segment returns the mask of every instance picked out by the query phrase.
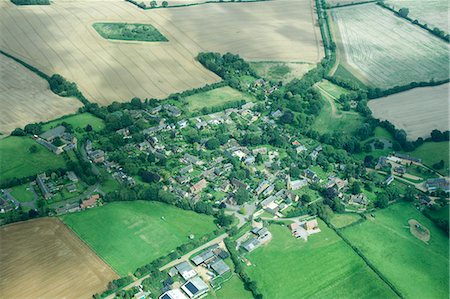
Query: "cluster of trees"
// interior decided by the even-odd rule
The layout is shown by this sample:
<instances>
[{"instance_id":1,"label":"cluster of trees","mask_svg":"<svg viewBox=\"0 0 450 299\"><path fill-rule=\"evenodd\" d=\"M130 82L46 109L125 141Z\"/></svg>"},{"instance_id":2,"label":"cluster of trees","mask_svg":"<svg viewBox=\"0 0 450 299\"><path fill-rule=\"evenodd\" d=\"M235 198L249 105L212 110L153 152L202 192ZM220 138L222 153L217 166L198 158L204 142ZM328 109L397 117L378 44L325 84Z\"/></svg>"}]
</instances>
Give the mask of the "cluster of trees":
<instances>
[{"instance_id":1,"label":"cluster of trees","mask_svg":"<svg viewBox=\"0 0 450 299\"><path fill-rule=\"evenodd\" d=\"M65 78L58 74L53 74L48 80L50 87L51 90L55 93L63 97L75 97L79 100L84 104L88 104L89 102L78 89L76 83L67 81Z\"/></svg>"},{"instance_id":2,"label":"cluster of trees","mask_svg":"<svg viewBox=\"0 0 450 299\"><path fill-rule=\"evenodd\" d=\"M16 5L50 5L50 1L48 0L12 0L10 1Z\"/></svg>"},{"instance_id":3,"label":"cluster of trees","mask_svg":"<svg viewBox=\"0 0 450 299\"><path fill-rule=\"evenodd\" d=\"M134 281L132 276L130 275L128 276L122 277L112 281L108 283L108 285L107 289L104 293L100 294L97 293L92 297L96 299L104 298L109 295L124 287L128 285Z\"/></svg>"}]
</instances>

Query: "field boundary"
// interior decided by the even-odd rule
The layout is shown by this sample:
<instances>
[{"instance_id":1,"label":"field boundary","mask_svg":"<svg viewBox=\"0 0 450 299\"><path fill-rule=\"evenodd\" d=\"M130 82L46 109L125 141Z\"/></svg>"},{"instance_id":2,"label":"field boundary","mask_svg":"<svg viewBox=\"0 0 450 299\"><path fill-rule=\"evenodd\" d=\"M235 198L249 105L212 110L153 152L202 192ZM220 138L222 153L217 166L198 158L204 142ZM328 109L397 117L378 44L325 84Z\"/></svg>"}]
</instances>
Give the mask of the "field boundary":
<instances>
[{"instance_id":1,"label":"field boundary","mask_svg":"<svg viewBox=\"0 0 450 299\"><path fill-rule=\"evenodd\" d=\"M369 1L365 1L353 3L344 4L340 5L336 5L332 6L327 5L326 4L325 9L342 8L341 7L355 6L370 3L375 3L379 1L377 0L367 0Z\"/></svg>"},{"instance_id":2,"label":"field boundary","mask_svg":"<svg viewBox=\"0 0 450 299\"><path fill-rule=\"evenodd\" d=\"M14 56L5 52L2 50L0 50L0 53L9 58L15 61L28 69L39 76L44 79L48 82L50 78L50 76L33 66Z\"/></svg>"},{"instance_id":3,"label":"field boundary","mask_svg":"<svg viewBox=\"0 0 450 299\"><path fill-rule=\"evenodd\" d=\"M236 1L210 0L202 2L186 4L171 5L165 6L167 7L161 6L151 7L147 6L144 4L146 6L142 6L141 3L136 2L138 1L131 0L124 0L127 2L131 3L139 8L144 10L163 9L186 7L197 6L207 4L218 3L222 4L229 3L248 3L259 2L263 2L274 1L272 0L248 0L244 1L240 0Z\"/></svg>"}]
</instances>

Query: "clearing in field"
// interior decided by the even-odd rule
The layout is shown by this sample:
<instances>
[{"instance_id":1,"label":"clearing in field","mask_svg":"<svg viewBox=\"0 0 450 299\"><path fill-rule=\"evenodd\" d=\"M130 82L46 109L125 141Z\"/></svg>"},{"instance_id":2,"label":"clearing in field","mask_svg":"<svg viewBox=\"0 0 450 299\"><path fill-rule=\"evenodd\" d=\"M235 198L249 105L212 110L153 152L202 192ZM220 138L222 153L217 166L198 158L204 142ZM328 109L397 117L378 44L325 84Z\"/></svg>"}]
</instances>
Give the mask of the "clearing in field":
<instances>
[{"instance_id":1,"label":"clearing in field","mask_svg":"<svg viewBox=\"0 0 450 299\"><path fill-rule=\"evenodd\" d=\"M212 232L215 228L212 217L195 213L157 202L136 201L134 202L124 202L110 203L102 207L88 210L80 213L64 215L61 219L101 257L121 275L125 275L163 255L167 254L172 250L181 245L189 242L189 235L193 234L197 239L208 233Z\"/></svg>"},{"instance_id":2,"label":"clearing in field","mask_svg":"<svg viewBox=\"0 0 450 299\"><path fill-rule=\"evenodd\" d=\"M408 222L411 234L412 234L417 238L422 241L426 243L430 240L430 231L424 226L414 219L410 219Z\"/></svg>"},{"instance_id":3,"label":"clearing in field","mask_svg":"<svg viewBox=\"0 0 450 299\"><path fill-rule=\"evenodd\" d=\"M343 229L343 233L370 261L400 292L406 298L444 298L448 296L449 288L449 238L427 218L409 204L402 202L375 213L375 217L368 221ZM411 218L416 220L430 230L430 239L427 244L412 235L408 223Z\"/></svg>"},{"instance_id":4,"label":"clearing in field","mask_svg":"<svg viewBox=\"0 0 450 299\"><path fill-rule=\"evenodd\" d=\"M228 86L223 87L200 93L199 93L186 97L185 100L188 104L188 107L191 112L199 111L203 108L208 108L219 107L228 103L233 102L244 100L248 102L254 100L253 96L241 92Z\"/></svg>"},{"instance_id":5,"label":"clearing in field","mask_svg":"<svg viewBox=\"0 0 450 299\"><path fill-rule=\"evenodd\" d=\"M449 75L449 45L440 39L430 34L426 31L393 14L393 13L374 4L362 5L332 9L331 11L332 27L341 63L366 85L385 89L400 85L405 85L411 82L419 82L448 79Z\"/></svg>"},{"instance_id":6,"label":"clearing in field","mask_svg":"<svg viewBox=\"0 0 450 299\"><path fill-rule=\"evenodd\" d=\"M116 273L110 268L85 245L75 234L56 218L43 218L34 220L7 225L0 228L0 264L0 286L3 298L89 298L94 294L105 290L108 282L118 277Z\"/></svg>"},{"instance_id":7,"label":"clearing in field","mask_svg":"<svg viewBox=\"0 0 450 299\"><path fill-rule=\"evenodd\" d=\"M102 104L108 104L114 101L125 102L134 97L145 98L164 98L171 94L217 82L221 79L204 67L194 59L201 51L232 52L250 60L319 62L323 56L320 31L316 23L312 0L286 0L246 3L214 3L195 6L166 9L143 10L125 1L56 1L48 6L35 6L20 9L8 1L0 1L0 31L2 35L0 48L49 74L57 73L74 82L89 100ZM122 42L107 40L101 37L91 25L98 22L116 22L150 24L170 41L162 43L136 42Z\"/></svg>"},{"instance_id":8,"label":"clearing in field","mask_svg":"<svg viewBox=\"0 0 450 299\"><path fill-rule=\"evenodd\" d=\"M445 0L423 0L419 1L415 0L388 0L384 2L389 5L394 7L397 11L401 8L405 7L409 9L409 13L408 15L410 18L417 19L422 23L427 24L429 28L434 29L432 28L437 27L445 32L449 32L449 21L448 17L449 7L449 1Z\"/></svg>"},{"instance_id":9,"label":"clearing in field","mask_svg":"<svg viewBox=\"0 0 450 299\"><path fill-rule=\"evenodd\" d=\"M147 24L140 24L118 23L94 23L93 26L96 31L105 39L119 40L136 41L158 42L162 42L169 41L158 30L151 25Z\"/></svg>"},{"instance_id":10,"label":"clearing in field","mask_svg":"<svg viewBox=\"0 0 450 299\"><path fill-rule=\"evenodd\" d=\"M61 97L53 93L49 88L48 82L13 60L1 54L0 55L0 132L7 135L12 132L15 128L23 128L26 124L54 119L68 113L72 113L82 106L81 102L74 98L67 98Z\"/></svg>"},{"instance_id":11,"label":"clearing in field","mask_svg":"<svg viewBox=\"0 0 450 299\"><path fill-rule=\"evenodd\" d=\"M417 88L385 97L369 101L368 106L371 110L374 117L383 120L387 120L394 124L396 128L405 130L410 140L415 140L419 137L428 138L432 130L437 129L443 131L448 130L449 124L449 83L437 86Z\"/></svg>"},{"instance_id":12,"label":"clearing in field","mask_svg":"<svg viewBox=\"0 0 450 299\"><path fill-rule=\"evenodd\" d=\"M285 84L297 78L298 79L302 78L306 73L315 67L315 64L309 63L300 63L278 62L250 62L251 65L258 75L264 78L275 81L281 81Z\"/></svg>"},{"instance_id":13,"label":"clearing in field","mask_svg":"<svg viewBox=\"0 0 450 299\"><path fill-rule=\"evenodd\" d=\"M0 182L14 178L20 178L35 175L50 170L55 170L66 166L64 159L61 155L56 155L37 143L29 137L23 137L11 136L0 140ZM36 145L38 149L37 153L30 153L29 149L32 145Z\"/></svg>"},{"instance_id":14,"label":"clearing in field","mask_svg":"<svg viewBox=\"0 0 450 299\"><path fill-rule=\"evenodd\" d=\"M253 264L245 269L248 275L258 284L258 288L265 297L273 299L282 298L396 298L395 294L363 261L350 247L323 222L319 221L321 232L309 237L307 242L293 237L287 228L279 225L269 226L274 237L270 243L257 249L246 256Z\"/></svg>"}]
</instances>

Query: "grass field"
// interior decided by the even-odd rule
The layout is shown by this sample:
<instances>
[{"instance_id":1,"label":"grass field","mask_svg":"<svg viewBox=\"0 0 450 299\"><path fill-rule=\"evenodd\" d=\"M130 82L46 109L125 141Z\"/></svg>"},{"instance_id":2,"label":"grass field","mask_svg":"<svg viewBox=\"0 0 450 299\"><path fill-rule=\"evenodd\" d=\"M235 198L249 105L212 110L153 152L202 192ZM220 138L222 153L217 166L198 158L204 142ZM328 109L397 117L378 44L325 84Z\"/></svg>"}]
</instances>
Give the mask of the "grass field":
<instances>
[{"instance_id":1,"label":"grass field","mask_svg":"<svg viewBox=\"0 0 450 299\"><path fill-rule=\"evenodd\" d=\"M49 170L65 167L65 161L61 155L56 155L37 143L29 137L21 137L11 136L4 139L0 140L0 181L2 182L7 179L15 178L20 178L34 175ZM36 145L38 149L37 153L30 154L29 149L32 145Z\"/></svg>"},{"instance_id":2,"label":"grass field","mask_svg":"<svg viewBox=\"0 0 450 299\"><path fill-rule=\"evenodd\" d=\"M215 89L209 91L196 94L186 97L185 100L188 104L188 107L191 112L199 111L205 107L212 107L224 105L228 102L233 102L243 100L247 101L252 101L254 100L253 96L241 92L228 86Z\"/></svg>"},{"instance_id":3,"label":"grass field","mask_svg":"<svg viewBox=\"0 0 450 299\"><path fill-rule=\"evenodd\" d=\"M277 62L250 62L251 65L258 75L264 78L275 81L282 81L283 83L287 83L296 78L300 78L310 70L316 66L310 63L299 63Z\"/></svg>"},{"instance_id":4,"label":"grass field","mask_svg":"<svg viewBox=\"0 0 450 299\"><path fill-rule=\"evenodd\" d=\"M444 298L448 296L449 288L449 238L427 218L407 203L398 203L386 209L376 212L374 220L368 220L360 224L352 226L343 230L344 235L361 251L388 280L398 288L405 298ZM409 219L415 219L431 231L431 238L428 245L414 236L409 231L408 223Z\"/></svg>"},{"instance_id":5,"label":"grass field","mask_svg":"<svg viewBox=\"0 0 450 299\"><path fill-rule=\"evenodd\" d=\"M60 221L56 218L43 218L4 226L0 227L0 242L1 246L0 255L0 286L2 298L91 298L93 294L103 292L106 288L109 281L118 278L117 274L113 271L69 229Z\"/></svg>"},{"instance_id":6,"label":"grass field","mask_svg":"<svg viewBox=\"0 0 450 299\"><path fill-rule=\"evenodd\" d=\"M331 82L327 80L321 80L317 85L320 89L324 91L333 97L337 99L339 99L340 96L344 94L348 94L349 92L350 91L346 89L334 84Z\"/></svg>"},{"instance_id":7,"label":"grass field","mask_svg":"<svg viewBox=\"0 0 450 299\"><path fill-rule=\"evenodd\" d=\"M84 130L87 125L91 125L94 131L99 131L103 129L105 125L103 120L89 113L85 112L85 113L76 114L65 117L49 122L43 125L43 130L45 131L55 127L59 125L63 122L65 122L73 126L75 130L79 128Z\"/></svg>"},{"instance_id":8,"label":"grass field","mask_svg":"<svg viewBox=\"0 0 450 299\"><path fill-rule=\"evenodd\" d=\"M445 42L403 19L396 16L391 12L374 4L361 5L335 9L331 9L331 18L338 28L334 33L338 51L341 55L341 63L364 83L384 89L400 85L404 85L413 82L448 79L449 75L448 70L449 58L448 54L449 45Z\"/></svg>"},{"instance_id":9,"label":"grass field","mask_svg":"<svg viewBox=\"0 0 450 299\"><path fill-rule=\"evenodd\" d=\"M149 24L141 24L119 23L94 23L93 26L94 28L103 38L117 40L139 41L158 42L162 42L169 41L155 28Z\"/></svg>"},{"instance_id":10,"label":"grass field","mask_svg":"<svg viewBox=\"0 0 450 299\"><path fill-rule=\"evenodd\" d=\"M277 225L269 226L274 238L270 243L259 248L246 256L253 264L245 269L249 276L257 282L259 289L265 297L273 299L282 298L395 298L395 294L388 287L363 261L349 246L321 221L319 221L321 232L309 237L307 242L296 239L290 234L288 228Z\"/></svg>"},{"instance_id":11,"label":"grass field","mask_svg":"<svg viewBox=\"0 0 450 299\"><path fill-rule=\"evenodd\" d=\"M343 214L334 214L334 215L331 220L331 224L336 228L343 228L347 226L360 220L361 220L361 216L357 215L359 214L351 213L347 213Z\"/></svg>"},{"instance_id":12,"label":"grass field","mask_svg":"<svg viewBox=\"0 0 450 299\"><path fill-rule=\"evenodd\" d=\"M366 85L362 82L349 71L343 66L340 64L339 64L336 69L336 70L333 75L335 77L347 80L354 82L359 85L360 88L366 88Z\"/></svg>"},{"instance_id":13,"label":"grass field","mask_svg":"<svg viewBox=\"0 0 450 299\"><path fill-rule=\"evenodd\" d=\"M450 147L449 143L444 141L445 142L427 142L420 146L416 149L408 154L414 157L420 158L424 164L430 167L434 164L439 162L440 160L444 160L445 165L443 170L438 170L445 173L448 172L449 166L449 147Z\"/></svg>"},{"instance_id":14,"label":"grass field","mask_svg":"<svg viewBox=\"0 0 450 299\"><path fill-rule=\"evenodd\" d=\"M160 256L167 254L181 244L188 243L190 234L194 234L196 239L214 230L213 218L192 212L179 209L175 207L156 202L137 201L135 202L125 202L111 203L99 208L88 210L84 212L62 216L62 220L72 229L101 257L121 275L133 272L139 267L150 262Z\"/></svg>"},{"instance_id":15,"label":"grass field","mask_svg":"<svg viewBox=\"0 0 450 299\"><path fill-rule=\"evenodd\" d=\"M21 185L17 186L16 186L12 188L11 195L20 202L29 202L34 200L34 194L30 189L30 185L29 183Z\"/></svg>"},{"instance_id":16,"label":"grass field","mask_svg":"<svg viewBox=\"0 0 450 299\"><path fill-rule=\"evenodd\" d=\"M49 89L48 82L13 60L1 54L0 55L0 73L2 74L0 82L0 132L4 134L8 134L18 127L23 128L26 124L35 122L48 121L68 113L72 113L82 106L81 102L74 98L64 98L55 94Z\"/></svg>"},{"instance_id":17,"label":"grass field","mask_svg":"<svg viewBox=\"0 0 450 299\"><path fill-rule=\"evenodd\" d=\"M369 101L368 106L371 110L374 117L383 120L387 120L394 124L399 129L405 130L409 139L415 140L419 137L428 138L433 129L438 129L442 131L448 130L449 124L449 107L448 96L450 91L448 83L437 86L429 87L417 88L385 97Z\"/></svg>"}]
</instances>

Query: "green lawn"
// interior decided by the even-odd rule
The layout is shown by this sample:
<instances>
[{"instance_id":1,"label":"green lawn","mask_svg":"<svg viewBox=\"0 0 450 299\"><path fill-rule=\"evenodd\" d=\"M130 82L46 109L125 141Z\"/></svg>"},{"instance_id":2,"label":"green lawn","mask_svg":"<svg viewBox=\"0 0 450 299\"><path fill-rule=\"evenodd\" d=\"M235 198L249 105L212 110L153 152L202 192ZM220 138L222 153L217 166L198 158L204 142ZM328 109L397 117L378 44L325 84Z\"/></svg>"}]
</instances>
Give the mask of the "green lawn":
<instances>
[{"instance_id":1,"label":"green lawn","mask_svg":"<svg viewBox=\"0 0 450 299\"><path fill-rule=\"evenodd\" d=\"M358 214L352 213L346 213L344 214L334 214L334 215L331 220L331 224L336 228L341 228L345 227L362 219Z\"/></svg>"},{"instance_id":2,"label":"green lawn","mask_svg":"<svg viewBox=\"0 0 450 299\"><path fill-rule=\"evenodd\" d=\"M323 221L319 221L320 233L310 236L307 242L293 237L287 228L277 225L270 226L273 237L270 243L254 250L246 256L252 264L244 269L257 284L264 297L274 299L283 298L395 298L395 294L390 289L363 261L335 232L326 226Z\"/></svg>"},{"instance_id":3,"label":"green lawn","mask_svg":"<svg viewBox=\"0 0 450 299\"><path fill-rule=\"evenodd\" d=\"M59 125L63 122L65 122L72 125L75 130L79 128L84 130L87 125L91 125L94 131L99 131L103 129L105 125L103 120L91 114L86 112L65 117L49 122L43 125L43 130L45 131L55 127Z\"/></svg>"},{"instance_id":4,"label":"green lawn","mask_svg":"<svg viewBox=\"0 0 450 299\"><path fill-rule=\"evenodd\" d=\"M165 42L169 40L156 29L156 28L149 24L127 23L94 23L93 27L104 39L123 40L145 41L150 42Z\"/></svg>"},{"instance_id":5,"label":"green lawn","mask_svg":"<svg viewBox=\"0 0 450 299\"><path fill-rule=\"evenodd\" d=\"M109 173L103 169L100 169L101 174L102 178L102 181L100 185L100 189L104 192L106 193L114 191L119 189L120 187L120 183L115 179Z\"/></svg>"},{"instance_id":6,"label":"green lawn","mask_svg":"<svg viewBox=\"0 0 450 299\"><path fill-rule=\"evenodd\" d=\"M243 93L228 86L219 88L215 89L209 91L196 94L186 97L185 99L188 104L188 108L191 112L198 111L205 107L214 107L223 105L229 102L233 102L237 101L244 100L248 102L255 100L251 95Z\"/></svg>"},{"instance_id":7,"label":"green lawn","mask_svg":"<svg viewBox=\"0 0 450 299\"><path fill-rule=\"evenodd\" d=\"M0 182L13 178L20 178L35 175L47 171L65 167L66 165L62 155L56 155L37 143L29 137L23 137L11 136L0 140ZM36 145L39 150L35 153L30 154L29 149L32 145Z\"/></svg>"},{"instance_id":8,"label":"green lawn","mask_svg":"<svg viewBox=\"0 0 450 299\"><path fill-rule=\"evenodd\" d=\"M439 162L440 160L444 160L445 164L444 169L438 170L443 173L448 173L449 167L449 143L444 141L445 142L427 142L420 146L412 152L406 153L410 156L420 158L424 164L430 167L434 164Z\"/></svg>"},{"instance_id":9,"label":"green lawn","mask_svg":"<svg viewBox=\"0 0 450 299\"><path fill-rule=\"evenodd\" d=\"M398 203L375 213L376 218L344 229L343 233L372 263L406 298L447 298L449 290L449 248L449 238L427 218L407 203ZM428 245L412 235L409 230L408 219L415 219L430 230L431 238Z\"/></svg>"},{"instance_id":10,"label":"green lawn","mask_svg":"<svg viewBox=\"0 0 450 299\"><path fill-rule=\"evenodd\" d=\"M121 275L125 275L161 256L167 254L172 250L181 245L189 242L189 235L192 234L197 238L213 231L215 227L212 217L184 210L157 202L135 201L133 202L121 202L109 203L102 207L92 209L79 213L65 215L61 219L101 257L114 269Z\"/></svg>"},{"instance_id":11,"label":"green lawn","mask_svg":"<svg viewBox=\"0 0 450 299\"><path fill-rule=\"evenodd\" d=\"M339 99L340 96L344 94L348 94L350 91L346 89L334 84L327 80L322 80L322 81L318 83L318 86L337 99Z\"/></svg>"},{"instance_id":12,"label":"green lawn","mask_svg":"<svg viewBox=\"0 0 450 299\"><path fill-rule=\"evenodd\" d=\"M13 187L11 192L12 196L18 200L20 202L29 202L34 200L34 194L30 189L30 184L28 183L25 184Z\"/></svg>"},{"instance_id":13,"label":"green lawn","mask_svg":"<svg viewBox=\"0 0 450 299\"><path fill-rule=\"evenodd\" d=\"M366 88L365 84L358 79L350 72L344 67L341 65L339 65L334 74L333 77L340 78L346 80L351 81L357 84L361 88Z\"/></svg>"}]
</instances>

